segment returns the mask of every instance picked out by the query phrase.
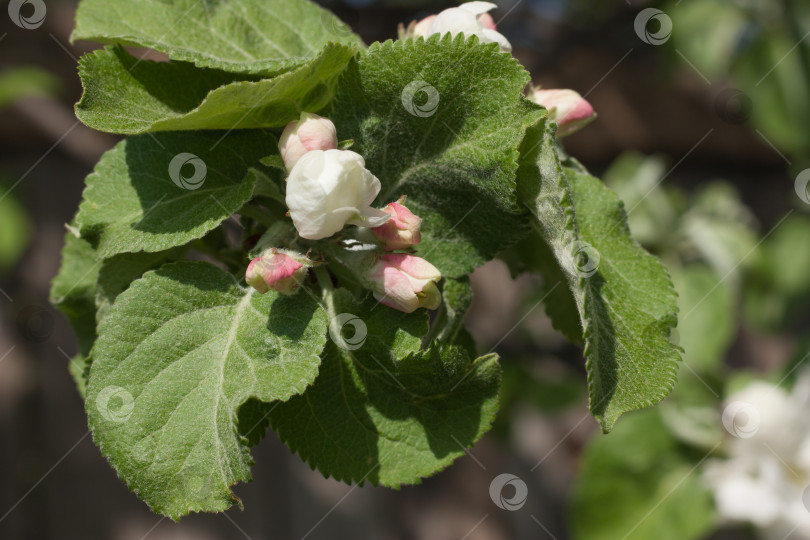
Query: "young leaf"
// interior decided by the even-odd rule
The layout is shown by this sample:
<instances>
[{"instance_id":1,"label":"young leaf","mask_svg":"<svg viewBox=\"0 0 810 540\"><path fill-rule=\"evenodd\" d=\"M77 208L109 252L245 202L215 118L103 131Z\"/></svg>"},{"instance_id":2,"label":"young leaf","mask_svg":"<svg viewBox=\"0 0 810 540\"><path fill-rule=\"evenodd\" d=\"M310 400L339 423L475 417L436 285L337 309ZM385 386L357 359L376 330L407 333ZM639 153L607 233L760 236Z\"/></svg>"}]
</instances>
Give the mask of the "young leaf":
<instances>
[{"instance_id":1,"label":"young leaf","mask_svg":"<svg viewBox=\"0 0 810 540\"><path fill-rule=\"evenodd\" d=\"M338 290L334 296L331 338L324 351L321 370L314 384L304 393L274 407L270 413L271 424L285 443L313 467L325 475L344 481L397 487L405 483L413 483L442 469L464 453L490 426L497 409L500 371L495 354L471 361L461 349L451 347L419 352L420 337L427 332L427 316L425 312L408 315L380 306L371 299L357 305L346 291ZM343 335L341 325L354 327Z\"/></svg>"},{"instance_id":2,"label":"young leaf","mask_svg":"<svg viewBox=\"0 0 810 540\"><path fill-rule=\"evenodd\" d=\"M207 263L181 261L146 274L120 296L99 326L99 338L95 347L86 404L95 441L123 480L154 510L175 519L192 511L223 511L238 501L231 489L232 484L250 479L251 460L246 442L237 431L237 412L251 397L262 401L283 400L303 391L316 377L327 330L327 318L317 302L303 292L293 298L271 293L261 295L240 286L231 275Z\"/></svg>"},{"instance_id":3,"label":"young leaf","mask_svg":"<svg viewBox=\"0 0 810 540\"><path fill-rule=\"evenodd\" d=\"M230 132L172 132L129 137L105 154L86 181L87 185L77 218L82 234L96 245L99 257L106 258L119 254L142 251L155 252L182 245L203 236L233 214L252 197L257 170L262 168L258 161L276 141L271 134L260 131L234 131Z\"/></svg>"},{"instance_id":4,"label":"young leaf","mask_svg":"<svg viewBox=\"0 0 810 540\"><path fill-rule=\"evenodd\" d=\"M567 286L572 293L582 321L591 410L604 431L609 431L619 416L625 412L654 404L667 395L674 385L680 352L669 340L670 330L677 325L677 298L666 269L658 259L650 255L633 240L628 230L624 208L620 200L597 179L571 168L563 168L553 152L553 132L538 129L524 142L523 157L519 173L519 191L522 202L528 206L536 218L535 228L554 256L565 281L560 287Z\"/></svg>"},{"instance_id":5,"label":"young leaf","mask_svg":"<svg viewBox=\"0 0 810 540\"><path fill-rule=\"evenodd\" d=\"M423 218L422 241L418 248L419 255L429 260L450 278L463 276L488 260L522 234L527 220L520 215L515 199L515 173L517 168L518 148L528 126L533 125L546 113L521 97L530 76L511 55L501 53L495 44L482 45L474 37L465 42L461 34L453 41L449 35L440 40L438 35L426 40L403 40L374 45L347 69L333 107L332 118L341 137L351 137L356 141L352 149L365 157L367 168L380 179L383 186L377 201L380 206L407 194L408 207Z\"/></svg>"},{"instance_id":6,"label":"young leaf","mask_svg":"<svg viewBox=\"0 0 810 540\"><path fill-rule=\"evenodd\" d=\"M86 40L151 48L168 54L171 59L192 62L199 67L209 67L233 72L271 75L299 66L315 56L329 41L362 46L361 39L329 12L307 0L219 0L215 2L194 0L81 0L76 15L76 27L70 40Z\"/></svg>"},{"instance_id":7,"label":"young leaf","mask_svg":"<svg viewBox=\"0 0 810 540\"><path fill-rule=\"evenodd\" d=\"M298 118L301 111L317 111L328 105L334 95L337 79L355 53L351 47L329 44L316 58L294 70L271 79L248 80L223 71L197 68L185 62L158 62L137 60L120 47L102 49L81 58L80 69L84 93L76 108L77 118L92 128L112 133L133 134L151 131L280 127Z\"/></svg>"}]
</instances>

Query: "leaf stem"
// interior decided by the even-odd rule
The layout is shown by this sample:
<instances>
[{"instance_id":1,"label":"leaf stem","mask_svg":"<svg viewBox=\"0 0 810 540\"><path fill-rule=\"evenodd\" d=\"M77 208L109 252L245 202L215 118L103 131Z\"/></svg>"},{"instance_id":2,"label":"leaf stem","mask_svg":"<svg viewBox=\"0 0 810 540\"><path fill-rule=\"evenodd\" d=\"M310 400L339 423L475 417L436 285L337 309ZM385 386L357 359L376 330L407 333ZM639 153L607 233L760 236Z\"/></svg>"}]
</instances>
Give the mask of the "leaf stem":
<instances>
[{"instance_id":1,"label":"leaf stem","mask_svg":"<svg viewBox=\"0 0 810 540\"><path fill-rule=\"evenodd\" d=\"M334 304L333 294L334 290L331 276L325 266L314 266L313 271L322 290L327 315L331 320L335 318L336 312Z\"/></svg>"}]
</instances>

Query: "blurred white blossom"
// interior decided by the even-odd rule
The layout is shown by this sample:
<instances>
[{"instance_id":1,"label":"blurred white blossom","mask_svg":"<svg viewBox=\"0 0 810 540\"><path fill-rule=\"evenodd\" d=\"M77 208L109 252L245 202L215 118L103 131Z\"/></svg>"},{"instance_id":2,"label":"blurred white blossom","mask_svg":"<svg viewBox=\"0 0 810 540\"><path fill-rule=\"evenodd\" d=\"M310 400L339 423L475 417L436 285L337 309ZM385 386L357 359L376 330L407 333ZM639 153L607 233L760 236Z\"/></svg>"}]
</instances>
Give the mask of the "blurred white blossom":
<instances>
[{"instance_id":1,"label":"blurred white blossom","mask_svg":"<svg viewBox=\"0 0 810 540\"><path fill-rule=\"evenodd\" d=\"M763 538L770 540L783 540L787 538L810 538L810 512L807 507L808 496L806 491L810 483L810 373L806 372L797 381L791 393L771 384L759 381L750 384L729 398L723 417L723 423L729 434L726 459L713 459L706 462L704 476L714 495L718 512L725 522L749 522L759 530Z\"/></svg>"}]
</instances>

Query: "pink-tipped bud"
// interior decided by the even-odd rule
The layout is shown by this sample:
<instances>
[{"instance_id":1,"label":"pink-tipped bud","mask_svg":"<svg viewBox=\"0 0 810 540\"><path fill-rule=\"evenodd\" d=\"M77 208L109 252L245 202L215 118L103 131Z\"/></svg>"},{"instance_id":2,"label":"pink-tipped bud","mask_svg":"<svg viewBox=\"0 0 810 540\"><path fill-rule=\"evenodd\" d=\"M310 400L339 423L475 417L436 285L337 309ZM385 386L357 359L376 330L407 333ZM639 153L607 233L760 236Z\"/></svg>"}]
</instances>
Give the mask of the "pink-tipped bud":
<instances>
[{"instance_id":1,"label":"pink-tipped bud","mask_svg":"<svg viewBox=\"0 0 810 540\"><path fill-rule=\"evenodd\" d=\"M372 228L371 231L379 241L384 250L390 251L401 250L417 244L421 241L421 218L413 214L409 209L399 202L391 202L382 210L391 216L390 220L378 227Z\"/></svg>"},{"instance_id":2,"label":"pink-tipped bud","mask_svg":"<svg viewBox=\"0 0 810 540\"><path fill-rule=\"evenodd\" d=\"M380 259L367 273L365 278L375 297L378 301L385 305L406 313L411 313L421 307L429 309L437 309L441 302L441 294L436 284L442 277L438 269L427 261L417 256L406 254L385 254Z\"/></svg>"},{"instance_id":3,"label":"pink-tipped bud","mask_svg":"<svg viewBox=\"0 0 810 540\"><path fill-rule=\"evenodd\" d=\"M338 144L335 125L328 119L311 113L301 113L300 119L287 125L283 132L279 141L279 148L281 156L288 171L292 170L293 167L303 155L310 151L336 149Z\"/></svg>"},{"instance_id":4,"label":"pink-tipped bud","mask_svg":"<svg viewBox=\"0 0 810 540\"><path fill-rule=\"evenodd\" d=\"M596 116L592 105L574 90L566 89L538 89L531 92L530 99L548 109L550 118L558 123L557 136L562 137L577 131L592 121Z\"/></svg>"},{"instance_id":5,"label":"pink-tipped bud","mask_svg":"<svg viewBox=\"0 0 810 540\"><path fill-rule=\"evenodd\" d=\"M417 22L413 27L411 31L412 33L410 37L420 37L427 38L430 34L430 28L437 15L430 15Z\"/></svg>"},{"instance_id":6,"label":"pink-tipped bud","mask_svg":"<svg viewBox=\"0 0 810 540\"><path fill-rule=\"evenodd\" d=\"M270 289L283 294L291 294L296 293L307 274L309 269L305 264L306 260L303 256L295 257L274 248L269 250L259 257L253 259L246 270L246 282L260 293L264 294Z\"/></svg>"},{"instance_id":7,"label":"pink-tipped bud","mask_svg":"<svg viewBox=\"0 0 810 540\"><path fill-rule=\"evenodd\" d=\"M492 16L488 13L483 13L477 16L478 20L484 28L489 29L495 31L497 30L497 26Z\"/></svg>"}]
</instances>

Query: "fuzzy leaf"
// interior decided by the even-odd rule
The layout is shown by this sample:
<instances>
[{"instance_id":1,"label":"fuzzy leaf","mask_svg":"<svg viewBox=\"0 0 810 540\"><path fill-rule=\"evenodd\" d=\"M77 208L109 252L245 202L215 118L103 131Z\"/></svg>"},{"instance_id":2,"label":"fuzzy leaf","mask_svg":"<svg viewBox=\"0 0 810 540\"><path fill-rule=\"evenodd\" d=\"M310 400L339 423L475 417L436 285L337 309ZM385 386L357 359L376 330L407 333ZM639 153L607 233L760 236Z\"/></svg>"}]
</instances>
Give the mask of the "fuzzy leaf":
<instances>
[{"instance_id":1,"label":"fuzzy leaf","mask_svg":"<svg viewBox=\"0 0 810 540\"><path fill-rule=\"evenodd\" d=\"M85 94L75 108L78 118L92 128L112 133L133 134L152 131L281 127L298 118L301 111L317 111L328 105L334 94L338 77L354 54L354 49L339 45L329 45L318 57L294 70L271 79L245 78L226 72L210 69L200 69L183 62L158 62L137 60L120 47L99 50L82 58L79 69Z\"/></svg>"},{"instance_id":2,"label":"fuzzy leaf","mask_svg":"<svg viewBox=\"0 0 810 540\"><path fill-rule=\"evenodd\" d=\"M427 316L424 312L407 315L379 305L371 299L357 305L345 290L335 293L334 310L336 314L349 313L366 330L365 341L358 340L354 330L347 330L347 336L335 338L326 345L319 377L305 393L273 408L270 414L271 424L285 443L313 467L325 474L346 482L369 483L393 487L413 483L442 469L464 453L490 426L497 409L500 370L495 354L471 361L460 348L419 351L420 337L427 332ZM335 340L349 343L351 347L336 345Z\"/></svg>"},{"instance_id":3,"label":"fuzzy leaf","mask_svg":"<svg viewBox=\"0 0 810 540\"><path fill-rule=\"evenodd\" d=\"M130 488L155 511L176 519L192 511L223 511L239 501L231 491L232 484L250 479L251 459L245 439L237 431L237 414L242 404L253 398L263 401L284 400L304 390L316 377L327 330L327 318L317 302L305 293L290 298L272 293L261 295L239 286L231 275L205 262L180 262L146 274L121 294L100 326L87 394L87 410L96 443Z\"/></svg>"},{"instance_id":4,"label":"fuzzy leaf","mask_svg":"<svg viewBox=\"0 0 810 540\"><path fill-rule=\"evenodd\" d=\"M98 323L106 316L117 297L146 272L157 268L163 264L179 257L184 252L183 248L176 248L172 250L151 253L147 252L139 253L123 253L103 261L99 269L95 291L96 319Z\"/></svg>"},{"instance_id":5,"label":"fuzzy leaf","mask_svg":"<svg viewBox=\"0 0 810 540\"><path fill-rule=\"evenodd\" d=\"M670 330L677 325L677 298L666 268L632 239L627 224L625 210L618 197L598 180L579 170L562 166L553 153L553 132L539 128L524 143L519 179L521 199L536 217L535 228L553 254L566 282L560 284L571 291L582 321L591 410L604 431L609 431L623 412L655 404L667 395L674 385L680 354L678 348L669 341Z\"/></svg>"},{"instance_id":6,"label":"fuzzy leaf","mask_svg":"<svg viewBox=\"0 0 810 540\"><path fill-rule=\"evenodd\" d=\"M201 237L233 214L252 197L257 171L264 168L257 162L276 143L273 135L260 131L234 132L172 132L129 137L106 153L86 181L87 185L77 218L82 235L96 245L99 257L107 258L120 253L163 251ZM206 175L198 182L194 175L201 171Z\"/></svg>"},{"instance_id":7,"label":"fuzzy leaf","mask_svg":"<svg viewBox=\"0 0 810 540\"><path fill-rule=\"evenodd\" d=\"M209 67L238 73L275 74L306 63L330 42L361 45L362 41L331 13L307 0L130 0L123 2L116 0L81 0L76 16L76 26L71 39L145 47L166 53L171 59L191 62L200 67Z\"/></svg>"},{"instance_id":8,"label":"fuzzy leaf","mask_svg":"<svg viewBox=\"0 0 810 540\"><path fill-rule=\"evenodd\" d=\"M96 307L95 303L96 285L101 264L96 258L96 252L88 242L75 236L72 232L67 232L65 237L59 274L53 278L50 294L50 302L66 316L78 339L80 355L88 356L96 337Z\"/></svg>"},{"instance_id":9,"label":"fuzzy leaf","mask_svg":"<svg viewBox=\"0 0 810 540\"><path fill-rule=\"evenodd\" d=\"M441 41L437 35L427 40L403 40L374 45L347 69L333 108L332 116L340 136L354 138L353 150L364 156L367 168L381 180L382 189L376 203L383 205L405 194L408 206L423 218L422 241L418 248L419 255L429 260L448 277L461 277L487 261L524 232L527 219L520 215L515 199L515 173L517 168L518 148L528 126L533 125L546 113L524 99L522 92L530 76L511 55L501 53L495 44L481 45L474 37L465 42L461 34L453 41L448 34Z\"/></svg>"}]
</instances>

